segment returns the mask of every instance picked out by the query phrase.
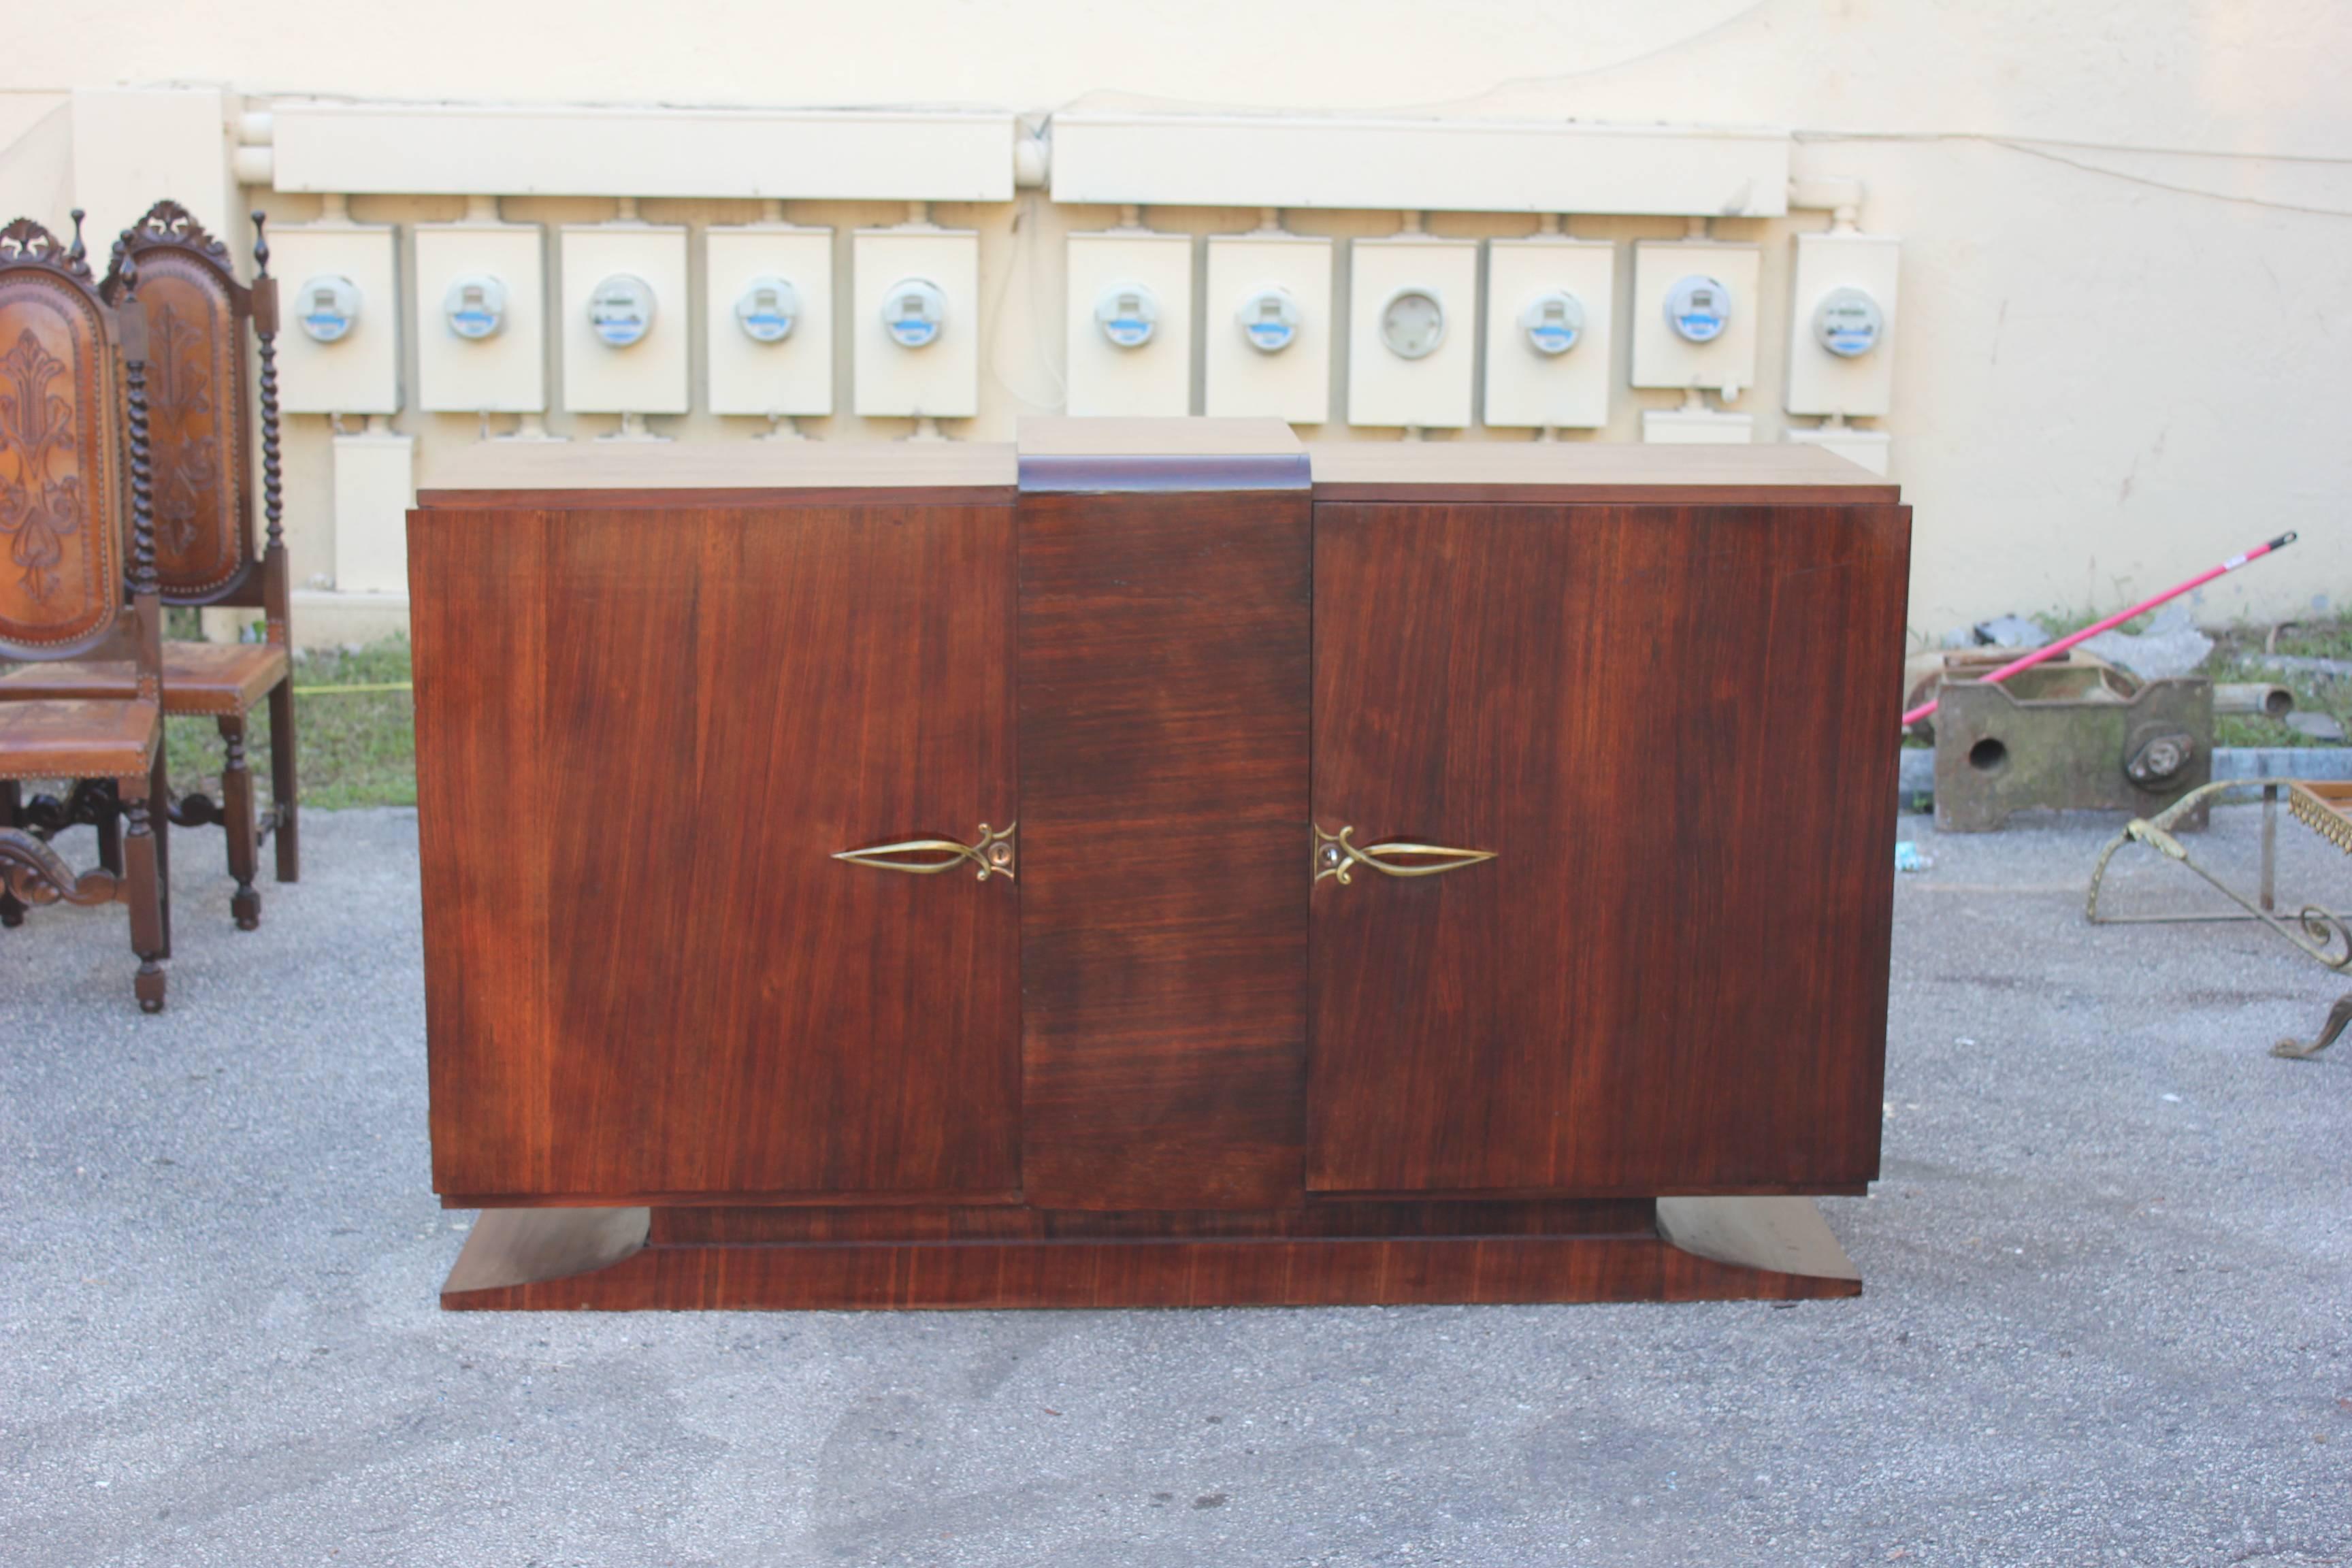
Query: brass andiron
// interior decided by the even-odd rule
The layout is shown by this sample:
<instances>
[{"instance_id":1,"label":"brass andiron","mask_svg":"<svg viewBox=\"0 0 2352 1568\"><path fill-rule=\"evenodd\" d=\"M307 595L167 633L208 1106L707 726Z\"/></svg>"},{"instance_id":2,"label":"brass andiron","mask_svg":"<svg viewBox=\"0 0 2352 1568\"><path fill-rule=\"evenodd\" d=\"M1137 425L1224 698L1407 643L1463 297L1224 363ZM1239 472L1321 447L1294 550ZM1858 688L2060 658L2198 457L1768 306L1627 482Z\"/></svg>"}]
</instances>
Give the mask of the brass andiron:
<instances>
[{"instance_id":1,"label":"brass andiron","mask_svg":"<svg viewBox=\"0 0 2352 1568\"><path fill-rule=\"evenodd\" d=\"M1335 836L1312 824L1311 866L1313 882L1330 877L1343 886L1351 885L1351 870L1359 866L1392 878L1414 878L1438 875L1496 858L1496 852L1403 842L1387 842L1361 848L1351 842L1352 826L1344 826ZM1417 863L1397 863L1398 856Z\"/></svg>"},{"instance_id":2,"label":"brass andiron","mask_svg":"<svg viewBox=\"0 0 2352 1568\"><path fill-rule=\"evenodd\" d=\"M832 858L874 868L932 876L967 863L978 867L977 879L983 882L997 875L1015 879L1015 823L998 832L982 822L976 841L969 845L944 838L915 839L834 853Z\"/></svg>"}]
</instances>

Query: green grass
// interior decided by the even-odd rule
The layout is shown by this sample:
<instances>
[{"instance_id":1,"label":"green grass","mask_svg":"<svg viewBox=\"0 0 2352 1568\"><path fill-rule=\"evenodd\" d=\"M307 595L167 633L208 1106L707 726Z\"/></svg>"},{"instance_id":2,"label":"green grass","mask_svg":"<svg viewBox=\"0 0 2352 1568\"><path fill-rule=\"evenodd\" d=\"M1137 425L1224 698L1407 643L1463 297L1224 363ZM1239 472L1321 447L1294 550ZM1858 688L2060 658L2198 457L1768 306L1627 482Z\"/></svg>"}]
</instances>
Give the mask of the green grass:
<instances>
[{"instance_id":1,"label":"green grass","mask_svg":"<svg viewBox=\"0 0 2352 1568\"><path fill-rule=\"evenodd\" d=\"M2262 661L2270 654L2352 660L2352 612L2268 628L2235 628L2221 634L2203 670L2217 682L2263 682L2285 686L2294 693L2299 710L2330 714L2352 732L2352 678L2322 673L2270 669ZM2338 743L2312 739L2279 721L2254 716L2227 715L2216 719L2217 746L2304 746Z\"/></svg>"},{"instance_id":2,"label":"green grass","mask_svg":"<svg viewBox=\"0 0 2352 1568\"><path fill-rule=\"evenodd\" d=\"M294 668L299 774L303 805L321 809L367 805L414 805L415 799L413 700L408 691L362 692L304 691L305 688L397 683L411 679L410 650L405 639L392 639L352 651L314 650L297 653ZM218 801L224 749L215 721L202 718L173 718L166 721L170 770L174 794L200 791ZM269 805L269 721L267 707L257 708L248 721L247 754L262 807Z\"/></svg>"}]
</instances>

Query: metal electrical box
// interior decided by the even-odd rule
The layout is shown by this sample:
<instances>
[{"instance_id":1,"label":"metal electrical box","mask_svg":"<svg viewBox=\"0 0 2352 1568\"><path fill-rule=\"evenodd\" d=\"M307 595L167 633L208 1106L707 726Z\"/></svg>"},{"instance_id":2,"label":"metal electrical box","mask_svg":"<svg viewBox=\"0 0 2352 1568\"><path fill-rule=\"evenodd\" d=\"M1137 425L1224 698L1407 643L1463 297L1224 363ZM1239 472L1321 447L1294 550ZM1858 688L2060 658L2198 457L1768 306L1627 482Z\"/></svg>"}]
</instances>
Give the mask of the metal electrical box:
<instances>
[{"instance_id":1,"label":"metal electrical box","mask_svg":"<svg viewBox=\"0 0 2352 1568\"><path fill-rule=\"evenodd\" d=\"M1688 240L1636 242L1633 309L1633 385L1642 387L1715 390L1729 400L1755 384L1759 318L1760 247L1748 243Z\"/></svg>"},{"instance_id":2,"label":"metal electrical box","mask_svg":"<svg viewBox=\"0 0 2352 1568\"><path fill-rule=\"evenodd\" d=\"M704 279L709 408L716 415L771 416L829 416L834 408L834 294L832 274L833 230L777 224L707 229Z\"/></svg>"},{"instance_id":3,"label":"metal electrical box","mask_svg":"<svg viewBox=\"0 0 2352 1568\"><path fill-rule=\"evenodd\" d=\"M1131 230L1070 234L1067 243L1067 412L1074 416L1181 416L1190 412L1192 354L1192 238L1187 235L1166 235Z\"/></svg>"},{"instance_id":4,"label":"metal electrical box","mask_svg":"<svg viewBox=\"0 0 2352 1568\"><path fill-rule=\"evenodd\" d=\"M280 371L280 407L289 414L388 415L400 410L400 313L394 232L391 226L339 222L272 228L268 237L279 292L281 328L277 342Z\"/></svg>"},{"instance_id":5,"label":"metal electrical box","mask_svg":"<svg viewBox=\"0 0 2352 1568\"><path fill-rule=\"evenodd\" d=\"M1597 428L1608 423L1613 337L1615 247L1607 242L1540 236L1524 239L1498 239L1488 241L1484 424L1492 426Z\"/></svg>"},{"instance_id":6,"label":"metal electrical box","mask_svg":"<svg viewBox=\"0 0 2352 1568\"><path fill-rule=\"evenodd\" d=\"M576 413L681 415L690 408L687 230L681 226L618 222L607 224L565 226L561 231L561 333L564 408Z\"/></svg>"},{"instance_id":7,"label":"metal electrical box","mask_svg":"<svg viewBox=\"0 0 2352 1568\"><path fill-rule=\"evenodd\" d=\"M980 337L977 234L912 225L899 228L859 231L853 237L852 342L856 414L861 416L969 418L976 414Z\"/></svg>"},{"instance_id":8,"label":"metal electrical box","mask_svg":"<svg viewBox=\"0 0 2352 1568\"><path fill-rule=\"evenodd\" d=\"M1205 412L1209 416L1272 416L1296 424L1318 425L1329 418L1331 358L1335 338L1332 307L1334 248L1332 240L1270 232L1213 237L1207 242L1204 339Z\"/></svg>"},{"instance_id":9,"label":"metal electrical box","mask_svg":"<svg viewBox=\"0 0 2352 1568\"><path fill-rule=\"evenodd\" d=\"M1347 420L1352 426L1399 426L1459 428L1471 423L1477 343L1477 241L1412 235L1355 240L1350 247L1350 318Z\"/></svg>"},{"instance_id":10,"label":"metal electrical box","mask_svg":"<svg viewBox=\"0 0 2352 1568\"><path fill-rule=\"evenodd\" d=\"M1798 415L1880 416L1890 411L1897 313L1897 282L1900 240L1891 236L1854 233L1798 235L1789 331L1787 411Z\"/></svg>"},{"instance_id":11,"label":"metal electrical box","mask_svg":"<svg viewBox=\"0 0 2352 1568\"><path fill-rule=\"evenodd\" d=\"M448 225L419 225L415 230L414 319L417 336L418 406L428 411L538 413L546 409L543 236L540 226L467 219Z\"/></svg>"}]
</instances>

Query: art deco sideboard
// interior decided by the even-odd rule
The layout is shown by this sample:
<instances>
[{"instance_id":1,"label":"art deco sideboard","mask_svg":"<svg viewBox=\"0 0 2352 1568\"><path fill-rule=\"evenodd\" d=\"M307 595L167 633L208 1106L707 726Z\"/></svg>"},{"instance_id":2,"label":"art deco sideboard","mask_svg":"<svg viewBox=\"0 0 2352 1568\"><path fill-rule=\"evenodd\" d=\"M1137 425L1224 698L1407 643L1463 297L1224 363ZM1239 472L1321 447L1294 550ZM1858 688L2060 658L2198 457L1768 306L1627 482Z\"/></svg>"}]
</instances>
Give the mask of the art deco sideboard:
<instances>
[{"instance_id":1,"label":"art deco sideboard","mask_svg":"<svg viewBox=\"0 0 2352 1568\"><path fill-rule=\"evenodd\" d=\"M1892 486L1818 449L1430 443L1303 447L1272 421L1047 421L1011 445L485 446L410 513L435 1185L447 1206L485 1209L444 1291L448 1307L952 1307L1619 1300L1850 1294L1860 1287L1809 1195L1861 1193L1878 1169L1908 514Z\"/></svg>"}]
</instances>

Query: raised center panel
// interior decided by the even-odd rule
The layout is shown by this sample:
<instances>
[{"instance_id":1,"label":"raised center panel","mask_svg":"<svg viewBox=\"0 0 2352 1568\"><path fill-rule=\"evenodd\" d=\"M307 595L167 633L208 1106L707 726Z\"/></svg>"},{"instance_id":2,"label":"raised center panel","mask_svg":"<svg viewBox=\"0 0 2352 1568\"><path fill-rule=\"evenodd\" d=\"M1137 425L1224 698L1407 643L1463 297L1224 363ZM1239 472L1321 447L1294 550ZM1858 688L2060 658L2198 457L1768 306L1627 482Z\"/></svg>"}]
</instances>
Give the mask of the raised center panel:
<instances>
[{"instance_id":1,"label":"raised center panel","mask_svg":"<svg viewBox=\"0 0 2352 1568\"><path fill-rule=\"evenodd\" d=\"M1307 795L1309 510L1306 453L1276 420L1137 421L1032 421L1021 430L1019 705L1022 788L1024 1194L1039 1208L1290 1208L1302 1202L1307 888L1299 867Z\"/></svg>"}]
</instances>

